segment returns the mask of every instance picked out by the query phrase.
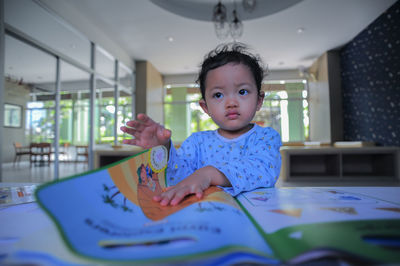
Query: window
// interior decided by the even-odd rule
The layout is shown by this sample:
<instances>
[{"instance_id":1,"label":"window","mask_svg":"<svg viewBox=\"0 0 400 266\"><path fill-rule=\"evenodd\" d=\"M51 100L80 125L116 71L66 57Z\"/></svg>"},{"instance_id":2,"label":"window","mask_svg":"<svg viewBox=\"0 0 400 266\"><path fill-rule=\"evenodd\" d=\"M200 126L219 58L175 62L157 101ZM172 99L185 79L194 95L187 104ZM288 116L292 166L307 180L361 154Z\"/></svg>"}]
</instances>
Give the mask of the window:
<instances>
[{"instance_id":1,"label":"window","mask_svg":"<svg viewBox=\"0 0 400 266\"><path fill-rule=\"evenodd\" d=\"M7 127L14 127L18 128L21 127L22 113L22 106L11 104L5 104L4 107L4 126Z\"/></svg>"},{"instance_id":2,"label":"window","mask_svg":"<svg viewBox=\"0 0 400 266\"><path fill-rule=\"evenodd\" d=\"M263 84L262 89L266 92L263 104L260 110L255 115L253 122L265 127L269 126L278 131L281 135L283 142L301 142L306 141L309 137L309 114L307 95L307 91L305 82L272 82ZM181 142L194 132L209 130L214 130L218 128L212 120L201 108L198 102L201 98L201 94L198 87L192 85L185 87L174 87L168 86L165 90L164 106L165 122L165 126L173 131L172 138L173 142Z\"/></svg>"},{"instance_id":3,"label":"window","mask_svg":"<svg viewBox=\"0 0 400 266\"><path fill-rule=\"evenodd\" d=\"M121 93L119 98L118 109L118 116L117 127L118 129L122 126L126 124L126 123L134 118L134 115L132 111L132 97L129 95L125 95ZM118 142L122 143L123 138L124 139L131 139L132 137L131 135L124 133L120 130L117 130L118 138Z\"/></svg>"},{"instance_id":4,"label":"window","mask_svg":"<svg viewBox=\"0 0 400 266\"><path fill-rule=\"evenodd\" d=\"M213 130L217 128L217 126L206 113L205 115L198 102L201 98L201 94L198 87L193 86L188 87L172 87L166 88L164 103L165 127L173 131L172 138L173 142L182 142L193 132L208 130Z\"/></svg>"},{"instance_id":5,"label":"window","mask_svg":"<svg viewBox=\"0 0 400 266\"><path fill-rule=\"evenodd\" d=\"M262 89L265 91L265 96L263 104L259 112L257 112L254 119L256 123L265 126L270 126L279 132L283 142L302 142L308 140L309 136L309 113L307 95L308 95L305 83L301 82L272 82L264 84Z\"/></svg>"},{"instance_id":6,"label":"window","mask_svg":"<svg viewBox=\"0 0 400 266\"><path fill-rule=\"evenodd\" d=\"M6 105L4 115L6 128L0 127L5 133L2 140L3 156L1 174L4 179L19 182L43 182L56 178L78 173L86 167L63 167L59 162L75 162L74 150L72 146L88 146L92 142L90 131L92 129L90 115L94 114L94 143L109 143L114 141L118 132L117 127L132 116L134 104L134 72L97 44L92 45L88 38L37 1L19 1L5 0L4 4L5 40L4 80L6 92L4 102L15 105ZM21 162L21 172L17 172L13 165L14 155L12 142L19 142L28 147L32 142L47 142L53 145L52 159L55 163L49 165L50 175L37 171L25 171L28 162ZM91 73L96 75L96 97L94 106L91 111ZM60 112L56 117L56 106L57 84L60 84ZM89 150L89 162L93 161L92 150ZM92 47L97 48L92 59ZM92 68L91 63L93 58L96 65ZM56 75L56 70L60 70L60 75ZM117 100L119 110L115 109ZM70 156L65 156L67 149ZM55 36L50 32L58 32Z\"/></svg>"}]
</instances>

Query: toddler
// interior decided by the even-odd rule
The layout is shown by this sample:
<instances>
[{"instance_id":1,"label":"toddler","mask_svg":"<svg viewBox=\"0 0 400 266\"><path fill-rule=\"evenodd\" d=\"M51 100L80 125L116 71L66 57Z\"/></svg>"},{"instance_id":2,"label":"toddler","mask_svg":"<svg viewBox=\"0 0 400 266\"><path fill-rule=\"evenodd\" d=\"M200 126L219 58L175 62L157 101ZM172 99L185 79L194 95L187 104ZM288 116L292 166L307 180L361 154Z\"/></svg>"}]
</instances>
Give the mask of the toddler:
<instances>
[{"instance_id":1,"label":"toddler","mask_svg":"<svg viewBox=\"0 0 400 266\"><path fill-rule=\"evenodd\" d=\"M261 127L251 122L256 112L261 108L265 94L261 89L264 72L257 57L247 52L244 45L236 43L219 46L208 54L203 63L198 77L202 98L199 103L204 112L209 115L219 128L214 131L204 131L194 133L182 143L180 149L176 150L171 142L171 132L144 114L138 114L137 120L127 122L127 127L121 127L121 131L133 135L134 139L123 141L127 144L136 145L146 149L159 145L164 145L169 151L169 158L166 172L168 189L152 199L163 205L176 205L187 195L194 194L201 199L204 190L211 186L219 186L227 192L234 196L244 191L248 191L261 187L273 187L279 176L281 164L280 152L281 140L279 134L273 129L269 127Z\"/></svg>"}]
</instances>

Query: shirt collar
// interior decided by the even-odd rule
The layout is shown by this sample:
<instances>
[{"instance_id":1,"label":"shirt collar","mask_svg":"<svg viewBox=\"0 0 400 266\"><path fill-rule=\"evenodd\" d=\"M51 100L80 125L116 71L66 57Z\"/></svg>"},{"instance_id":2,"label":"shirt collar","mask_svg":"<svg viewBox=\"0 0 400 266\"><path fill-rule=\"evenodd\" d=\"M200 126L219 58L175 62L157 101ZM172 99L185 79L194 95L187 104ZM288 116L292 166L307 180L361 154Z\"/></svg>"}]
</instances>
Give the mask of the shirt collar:
<instances>
[{"instance_id":1,"label":"shirt collar","mask_svg":"<svg viewBox=\"0 0 400 266\"><path fill-rule=\"evenodd\" d=\"M231 139L227 138L226 138L222 136L218 133L218 130L215 130L214 132L219 139L225 142L237 142L245 138L251 134L255 131L257 127L260 127L256 124L253 124L253 126L250 130L236 138Z\"/></svg>"}]
</instances>

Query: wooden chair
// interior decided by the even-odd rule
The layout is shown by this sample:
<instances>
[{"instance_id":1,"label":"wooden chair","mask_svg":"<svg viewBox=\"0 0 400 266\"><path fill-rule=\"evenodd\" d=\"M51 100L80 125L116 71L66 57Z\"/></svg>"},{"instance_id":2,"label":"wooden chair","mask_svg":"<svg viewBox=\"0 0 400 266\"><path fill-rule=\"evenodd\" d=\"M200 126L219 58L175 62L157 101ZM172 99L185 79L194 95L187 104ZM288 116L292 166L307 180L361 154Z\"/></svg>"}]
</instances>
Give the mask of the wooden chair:
<instances>
[{"instance_id":1,"label":"wooden chair","mask_svg":"<svg viewBox=\"0 0 400 266\"><path fill-rule=\"evenodd\" d=\"M60 155L63 155L65 160L69 160L69 151L70 143L67 142L62 145L62 149L60 151Z\"/></svg>"},{"instance_id":2,"label":"wooden chair","mask_svg":"<svg viewBox=\"0 0 400 266\"><path fill-rule=\"evenodd\" d=\"M15 164L17 161L20 162L22 156L25 155L30 155L30 147L28 146L21 146L23 145L19 142L15 142L13 143L15 151L15 155L13 164L15 167Z\"/></svg>"},{"instance_id":3,"label":"wooden chair","mask_svg":"<svg viewBox=\"0 0 400 266\"><path fill-rule=\"evenodd\" d=\"M42 165L45 161L45 159L47 159L47 163L50 164L51 152L51 144L49 143L31 143L30 146L30 164L38 162Z\"/></svg>"},{"instance_id":4,"label":"wooden chair","mask_svg":"<svg viewBox=\"0 0 400 266\"><path fill-rule=\"evenodd\" d=\"M60 147L59 152L59 160L65 160L65 161L69 159L69 151L70 143L66 142L67 143L63 143ZM54 154L55 154L55 150L52 149L51 153Z\"/></svg>"},{"instance_id":5,"label":"wooden chair","mask_svg":"<svg viewBox=\"0 0 400 266\"><path fill-rule=\"evenodd\" d=\"M83 162L87 163L88 161L88 145L78 145L74 146L76 147L76 162L80 162L79 157L83 156L84 160Z\"/></svg>"}]
</instances>

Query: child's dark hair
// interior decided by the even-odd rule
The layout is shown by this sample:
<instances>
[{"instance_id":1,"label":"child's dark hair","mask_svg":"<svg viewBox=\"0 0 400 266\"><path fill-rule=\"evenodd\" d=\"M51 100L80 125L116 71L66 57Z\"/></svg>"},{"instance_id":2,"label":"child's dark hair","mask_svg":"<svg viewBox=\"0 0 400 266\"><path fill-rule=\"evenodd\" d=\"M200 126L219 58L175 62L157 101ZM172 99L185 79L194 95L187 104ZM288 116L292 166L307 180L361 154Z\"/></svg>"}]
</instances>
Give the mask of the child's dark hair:
<instances>
[{"instance_id":1,"label":"child's dark hair","mask_svg":"<svg viewBox=\"0 0 400 266\"><path fill-rule=\"evenodd\" d=\"M230 63L239 63L244 65L248 67L253 75L257 88L258 93L260 93L262 81L264 77L264 72L261 59L259 57L252 54L247 51L248 49L243 43L236 43L224 44L220 45L214 50L207 54L201 66L201 69L198 78L196 82L199 84L202 96L205 101L205 84L207 75L209 71Z\"/></svg>"}]
</instances>

